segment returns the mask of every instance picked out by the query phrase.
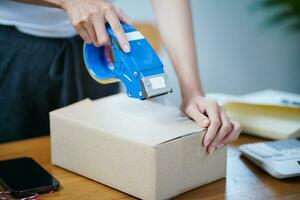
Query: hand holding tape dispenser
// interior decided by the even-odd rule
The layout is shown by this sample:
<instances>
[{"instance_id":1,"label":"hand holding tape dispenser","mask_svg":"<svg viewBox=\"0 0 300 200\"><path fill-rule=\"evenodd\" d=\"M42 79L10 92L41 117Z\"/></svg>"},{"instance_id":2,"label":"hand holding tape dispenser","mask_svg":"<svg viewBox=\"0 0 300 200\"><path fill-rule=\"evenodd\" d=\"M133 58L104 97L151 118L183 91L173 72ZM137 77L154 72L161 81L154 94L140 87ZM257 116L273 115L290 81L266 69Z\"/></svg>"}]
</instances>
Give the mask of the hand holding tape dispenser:
<instances>
[{"instance_id":1,"label":"hand holding tape dispenser","mask_svg":"<svg viewBox=\"0 0 300 200\"><path fill-rule=\"evenodd\" d=\"M128 53L123 52L117 40L117 38L110 26L106 24L107 33L111 39L112 47L106 46L96 47L92 44L84 44L84 58L86 66L91 76L98 82L104 84L112 83L118 81L119 78L126 87L127 94L129 97L141 99L146 99L166 94L173 91L169 85L168 80L163 68L163 65L157 54L149 43L139 31L127 24L121 23L127 38L130 44L131 51Z\"/></svg>"}]
</instances>

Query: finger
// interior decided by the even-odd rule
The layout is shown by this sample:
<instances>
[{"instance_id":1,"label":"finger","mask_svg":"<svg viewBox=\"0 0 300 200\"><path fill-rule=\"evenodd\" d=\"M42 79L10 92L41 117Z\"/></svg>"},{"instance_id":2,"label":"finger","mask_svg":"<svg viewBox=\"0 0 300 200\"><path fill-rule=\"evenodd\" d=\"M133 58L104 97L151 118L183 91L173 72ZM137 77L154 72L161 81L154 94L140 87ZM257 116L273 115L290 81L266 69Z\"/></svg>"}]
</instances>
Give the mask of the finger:
<instances>
[{"instance_id":1,"label":"finger","mask_svg":"<svg viewBox=\"0 0 300 200\"><path fill-rule=\"evenodd\" d=\"M198 108L199 107L195 104L196 105L192 105L187 108L185 112L186 112L187 116L188 116L194 120L198 125L204 128L207 128L208 127L210 122L208 118L203 113L202 114Z\"/></svg>"},{"instance_id":2,"label":"finger","mask_svg":"<svg viewBox=\"0 0 300 200\"><path fill-rule=\"evenodd\" d=\"M83 22L83 25L87 31L88 34L90 39L91 39L92 42L94 46L99 47L99 44L98 43L96 34L94 28L90 22Z\"/></svg>"},{"instance_id":3,"label":"finger","mask_svg":"<svg viewBox=\"0 0 300 200\"><path fill-rule=\"evenodd\" d=\"M222 124L218 131L216 136L211 143L208 148L208 152L211 153L212 153L216 150L215 149L219 148L225 144L223 144L221 142L226 136L228 134L231 132L232 127L231 123L226 114L224 109L222 108L220 108L220 114L221 124Z\"/></svg>"},{"instance_id":4,"label":"finger","mask_svg":"<svg viewBox=\"0 0 300 200\"><path fill-rule=\"evenodd\" d=\"M221 142L223 145L224 143L224 145L234 141L237 140L241 132L241 125L237 122L233 120L230 120L232 125L232 129L230 133L224 138L223 139Z\"/></svg>"},{"instance_id":5,"label":"finger","mask_svg":"<svg viewBox=\"0 0 300 200\"><path fill-rule=\"evenodd\" d=\"M92 21L94 28L94 29L96 33L97 41L99 46L108 45L110 44L110 40L107 33L105 26L105 23L103 17L99 16L98 18L96 15L92 17Z\"/></svg>"},{"instance_id":6,"label":"finger","mask_svg":"<svg viewBox=\"0 0 300 200\"><path fill-rule=\"evenodd\" d=\"M80 23L74 26L74 27L77 32L86 43L91 43L91 40L85 28L82 23Z\"/></svg>"},{"instance_id":7,"label":"finger","mask_svg":"<svg viewBox=\"0 0 300 200\"><path fill-rule=\"evenodd\" d=\"M128 53L130 52L130 48L129 43L126 37L123 29L120 22L118 17L114 9L109 9L106 13L105 15L106 19L110 25L117 38L119 43L121 47L124 52Z\"/></svg>"},{"instance_id":8,"label":"finger","mask_svg":"<svg viewBox=\"0 0 300 200\"><path fill-rule=\"evenodd\" d=\"M128 16L122 9L118 8L116 8L116 10L120 20L130 25L133 25L133 22L132 21Z\"/></svg>"},{"instance_id":9,"label":"finger","mask_svg":"<svg viewBox=\"0 0 300 200\"><path fill-rule=\"evenodd\" d=\"M219 108L217 104L218 103L213 102L209 102L206 106L205 111L206 109L206 113L210 121L210 124L204 137L203 143L205 147L208 147L212 140L214 139L221 124L221 122L219 114Z\"/></svg>"}]
</instances>

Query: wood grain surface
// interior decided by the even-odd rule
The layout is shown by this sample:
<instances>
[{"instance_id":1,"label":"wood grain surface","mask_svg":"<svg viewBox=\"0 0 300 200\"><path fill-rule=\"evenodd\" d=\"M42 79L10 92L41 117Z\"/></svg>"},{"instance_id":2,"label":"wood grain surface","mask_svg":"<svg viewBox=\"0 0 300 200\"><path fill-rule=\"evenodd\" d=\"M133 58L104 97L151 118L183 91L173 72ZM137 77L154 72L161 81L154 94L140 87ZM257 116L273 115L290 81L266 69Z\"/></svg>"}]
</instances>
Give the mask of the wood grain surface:
<instances>
[{"instance_id":1,"label":"wood grain surface","mask_svg":"<svg viewBox=\"0 0 300 200\"><path fill-rule=\"evenodd\" d=\"M228 150L227 173L227 178L212 183L195 189L181 195L176 198L177 200L210 199L223 199L234 200L245 199L249 200L264 199L291 199L300 200L300 177L283 180L278 180L270 176L243 157L237 149L238 146L242 144L263 141L263 139L245 135L241 135L238 141L229 146ZM26 156L31 157L40 164L60 181L61 185L60 190L51 194L45 194L41 195L41 199L93 199L116 200L120 199L124 200L135 199L126 194L91 180L58 167L51 165L50 148L50 140L49 136L41 137L13 142L0 145L0 160Z\"/></svg>"}]
</instances>

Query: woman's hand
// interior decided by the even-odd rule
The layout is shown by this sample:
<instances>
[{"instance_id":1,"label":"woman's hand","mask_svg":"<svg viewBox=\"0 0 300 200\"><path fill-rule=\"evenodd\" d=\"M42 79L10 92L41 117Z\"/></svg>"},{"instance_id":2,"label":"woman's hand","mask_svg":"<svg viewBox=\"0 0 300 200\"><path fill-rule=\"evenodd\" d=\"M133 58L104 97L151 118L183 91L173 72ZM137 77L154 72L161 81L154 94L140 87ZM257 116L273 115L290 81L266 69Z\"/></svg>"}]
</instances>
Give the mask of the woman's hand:
<instances>
[{"instance_id":1,"label":"woman's hand","mask_svg":"<svg viewBox=\"0 0 300 200\"><path fill-rule=\"evenodd\" d=\"M122 10L115 7L111 4L103 0L67 0L62 3L61 7L65 10L69 17L73 26L86 43L92 43L97 47L110 44L110 40L106 31L105 24L107 21L116 35L119 43L121 47L124 52L130 52L130 46L120 22L120 20L129 24L131 24L131 21L125 14Z\"/></svg>"},{"instance_id":2,"label":"woman's hand","mask_svg":"<svg viewBox=\"0 0 300 200\"><path fill-rule=\"evenodd\" d=\"M195 121L198 125L204 128L207 128L207 131L205 135L203 140L203 144L207 149L208 153L213 153L216 149L221 147L226 144L227 144L236 140L241 132L241 127L239 123L233 120L229 119L225 112L224 108L220 107L216 102L208 100L200 95L196 95L198 96L191 97L183 100L181 107L182 111L189 117Z\"/></svg>"}]
</instances>

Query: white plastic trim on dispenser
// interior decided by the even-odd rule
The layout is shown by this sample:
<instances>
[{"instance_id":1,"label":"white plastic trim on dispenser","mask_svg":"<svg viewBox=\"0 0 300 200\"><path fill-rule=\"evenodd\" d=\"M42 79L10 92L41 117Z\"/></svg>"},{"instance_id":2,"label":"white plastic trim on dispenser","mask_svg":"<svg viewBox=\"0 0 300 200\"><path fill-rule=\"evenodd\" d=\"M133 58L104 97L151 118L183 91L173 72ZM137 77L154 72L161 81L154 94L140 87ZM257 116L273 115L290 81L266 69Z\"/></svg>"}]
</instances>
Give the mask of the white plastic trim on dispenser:
<instances>
[{"instance_id":1,"label":"white plastic trim on dispenser","mask_svg":"<svg viewBox=\"0 0 300 200\"><path fill-rule=\"evenodd\" d=\"M134 32L129 32L125 33L126 36L129 42L130 41L139 40L144 39L144 36L140 33L142 32L136 31L132 31Z\"/></svg>"}]
</instances>

